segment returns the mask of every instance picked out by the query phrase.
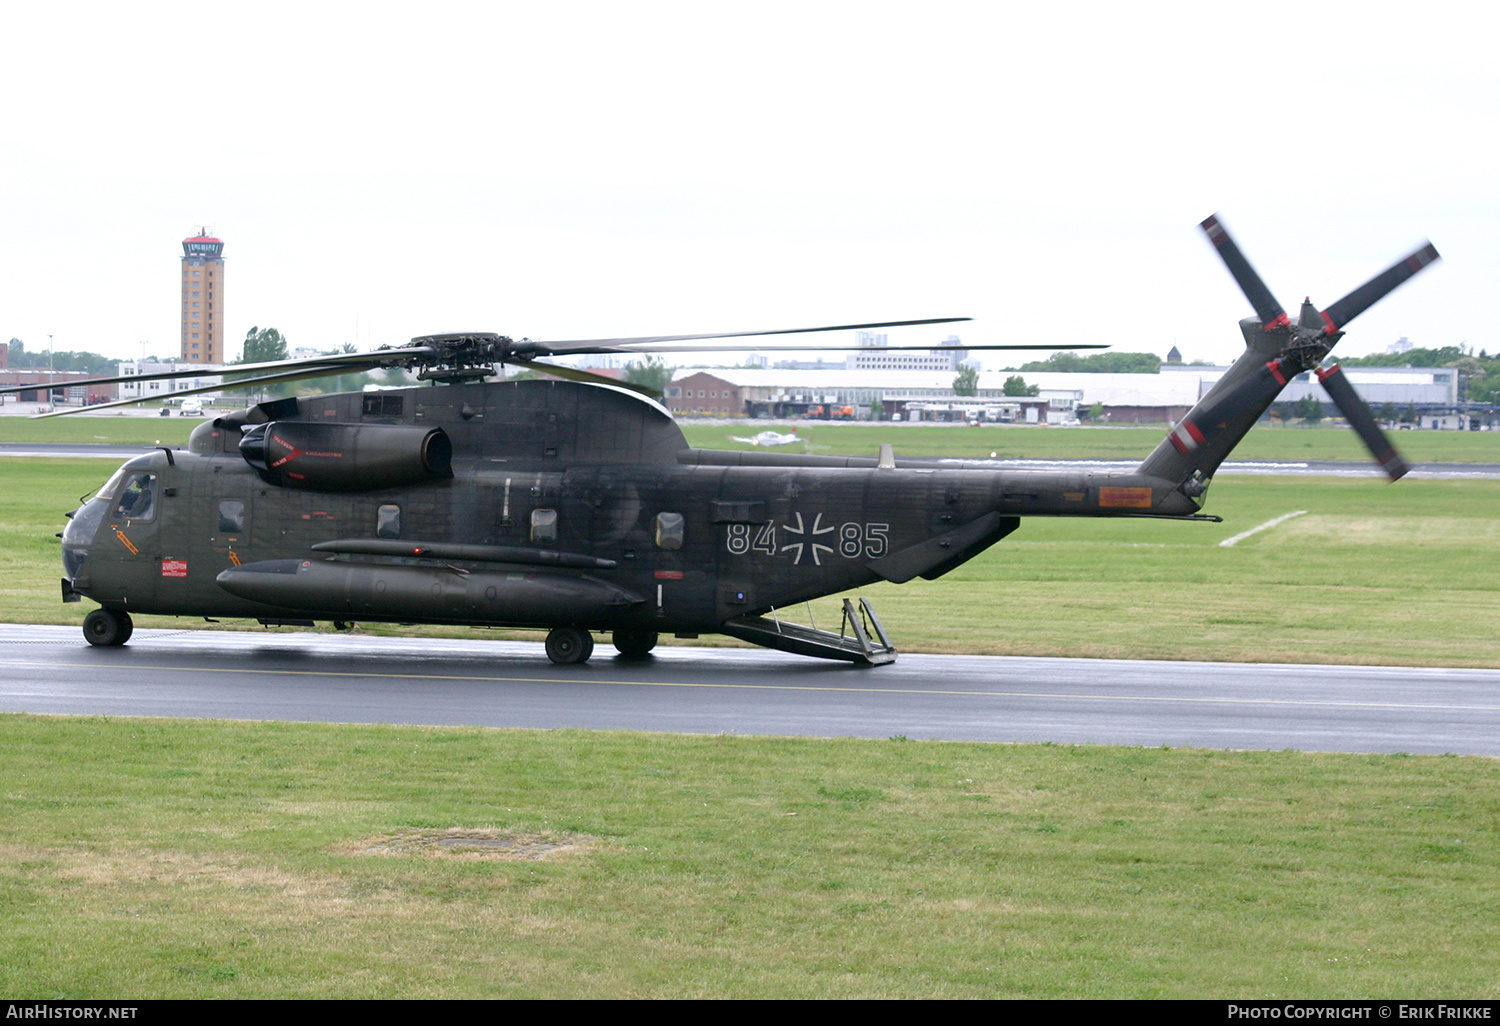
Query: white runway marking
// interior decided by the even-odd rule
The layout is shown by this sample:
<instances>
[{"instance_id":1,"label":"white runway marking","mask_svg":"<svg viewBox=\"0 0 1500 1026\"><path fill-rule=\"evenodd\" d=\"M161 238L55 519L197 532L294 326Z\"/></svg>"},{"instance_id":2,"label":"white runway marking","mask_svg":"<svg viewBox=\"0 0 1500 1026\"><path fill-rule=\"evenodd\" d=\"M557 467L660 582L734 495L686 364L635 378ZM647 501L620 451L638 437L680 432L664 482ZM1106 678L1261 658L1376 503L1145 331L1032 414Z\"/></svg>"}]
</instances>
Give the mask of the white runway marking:
<instances>
[{"instance_id":1,"label":"white runway marking","mask_svg":"<svg viewBox=\"0 0 1500 1026\"><path fill-rule=\"evenodd\" d=\"M1240 541L1262 531L1273 528L1290 519L1309 512L1305 510L1299 510L1290 512L1274 518L1220 542L1220 547L1232 547Z\"/></svg>"}]
</instances>

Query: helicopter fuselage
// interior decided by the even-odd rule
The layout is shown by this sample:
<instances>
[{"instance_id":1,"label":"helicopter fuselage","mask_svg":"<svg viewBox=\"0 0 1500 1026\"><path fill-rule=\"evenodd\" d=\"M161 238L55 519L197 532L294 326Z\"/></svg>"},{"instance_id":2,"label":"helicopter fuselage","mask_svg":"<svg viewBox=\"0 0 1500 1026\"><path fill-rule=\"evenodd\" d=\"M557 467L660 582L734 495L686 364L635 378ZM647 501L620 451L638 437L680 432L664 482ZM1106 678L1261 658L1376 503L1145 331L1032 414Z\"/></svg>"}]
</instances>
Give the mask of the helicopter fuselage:
<instances>
[{"instance_id":1,"label":"helicopter fuselage","mask_svg":"<svg viewBox=\"0 0 1500 1026\"><path fill-rule=\"evenodd\" d=\"M131 460L70 522L64 540L67 591L124 612L297 622L325 620L692 633L720 631L727 622L880 581L941 576L1014 530L1022 516L1194 515L1198 504L1169 481L1137 474L1008 471L950 462L691 449L665 409L633 392L561 381L519 381L280 400L199 426L187 451L160 450Z\"/></svg>"}]
</instances>

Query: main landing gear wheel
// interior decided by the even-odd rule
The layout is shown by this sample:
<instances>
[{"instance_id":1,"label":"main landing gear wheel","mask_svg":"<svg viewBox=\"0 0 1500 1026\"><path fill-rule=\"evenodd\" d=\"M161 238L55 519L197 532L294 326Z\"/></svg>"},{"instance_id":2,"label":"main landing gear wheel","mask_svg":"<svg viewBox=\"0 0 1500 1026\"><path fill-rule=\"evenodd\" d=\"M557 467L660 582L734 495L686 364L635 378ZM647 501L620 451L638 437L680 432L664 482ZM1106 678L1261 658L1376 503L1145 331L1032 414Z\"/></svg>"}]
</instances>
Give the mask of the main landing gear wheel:
<instances>
[{"instance_id":1,"label":"main landing gear wheel","mask_svg":"<svg viewBox=\"0 0 1500 1026\"><path fill-rule=\"evenodd\" d=\"M91 645L108 647L124 645L133 632L133 622L127 612L101 608L93 611L86 616L83 626L83 631L86 639Z\"/></svg>"},{"instance_id":2,"label":"main landing gear wheel","mask_svg":"<svg viewBox=\"0 0 1500 1026\"><path fill-rule=\"evenodd\" d=\"M613 632L612 639L615 648L624 656L637 659L646 657L657 644L659 637L657 632L638 630L618 630Z\"/></svg>"},{"instance_id":3,"label":"main landing gear wheel","mask_svg":"<svg viewBox=\"0 0 1500 1026\"><path fill-rule=\"evenodd\" d=\"M549 632L545 642L546 654L553 663L561 665L579 664L587 661L591 655L594 647L594 642L590 632L579 627L558 627Z\"/></svg>"}]
</instances>

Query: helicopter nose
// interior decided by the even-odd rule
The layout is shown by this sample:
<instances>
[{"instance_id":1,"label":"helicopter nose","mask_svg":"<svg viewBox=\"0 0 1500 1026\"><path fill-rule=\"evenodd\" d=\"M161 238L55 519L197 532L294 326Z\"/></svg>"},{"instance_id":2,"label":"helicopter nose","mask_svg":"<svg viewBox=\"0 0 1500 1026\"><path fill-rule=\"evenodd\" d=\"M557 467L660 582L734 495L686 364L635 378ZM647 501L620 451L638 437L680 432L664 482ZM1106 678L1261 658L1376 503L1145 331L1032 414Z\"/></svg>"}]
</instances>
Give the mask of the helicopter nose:
<instances>
[{"instance_id":1,"label":"helicopter nose","mask_svg":"<svg viewBox=\"0 0 1500 1026\"><path fill-rule=\"evenodd\" d=\"M57 536L63 541L62 552L64 575L70 581L77 577L87 556L88 545L70 537L70 532L65 528L64 532L59 532ZM70 520L69 527L74 523Z\"/></svg>"},{"instance_id":2,"label":"helicopter nose","mask_svg":"<svg viewBox=\"0 0 1500 1026\"><path fill-rule=\"evenodd\" d=\"M65 578L71 581L78 577L93 541L93 537L104 517L106 503L96 497L84 505L66 514L67 521L59 536L62 542L62 554Z\"/></svg>"}]
</instances>

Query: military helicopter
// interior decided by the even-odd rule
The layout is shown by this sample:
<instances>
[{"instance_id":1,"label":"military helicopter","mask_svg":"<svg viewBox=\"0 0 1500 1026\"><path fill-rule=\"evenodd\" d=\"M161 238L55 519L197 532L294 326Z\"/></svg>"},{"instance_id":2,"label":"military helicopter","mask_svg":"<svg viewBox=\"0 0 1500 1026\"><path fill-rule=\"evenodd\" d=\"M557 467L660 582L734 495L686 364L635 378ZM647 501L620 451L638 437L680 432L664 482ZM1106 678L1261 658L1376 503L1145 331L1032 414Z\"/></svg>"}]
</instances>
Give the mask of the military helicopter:
<instances>
[{"instance_id":1,"label":"military helicopter","mask_svg":"<svg viewBox=\"0 0 1500 1026\"><path fill-rule=\"evenodd\" d=\"M200 424L184 451L165 448L129 460L70 517L62 534L64 602L93 599L83 632L94 646L124 645L136 613L255 619L268 626L389 622L545 629L548 658L573 665L591 657L594 632L608 632L624 657L645 657L663 634L721 633L774 649L871 666L895 659L896 651L867 600L846 600L839 632L786 622L779 610L879 581L937 579L1014 532L1026 516L1135 517L1220 521L1200 511L1215 470L1294 376L1313 369L1393 481L1407 468L1337 366L1319 367L1353 318L1439 257L1427 244L1321 312L1306 301L1293 324L1216 217L1201 225L1257 314L1240 322L1246 351L1135 470L1127 473L998 470L984 465L896 458L889 444L869 458L692 449L666 409L642 389L543 359L556 355L740 349L682 343L789 332L775 331L544 343L487 333L427 335L399 348L239 367L241 387L386 367L406 367L435 386L271 400ZM489 380L504 363L544 371L553 380ZM951 319L813 328L817 331L945 322Z\"/></svg>"}]
</instances>

